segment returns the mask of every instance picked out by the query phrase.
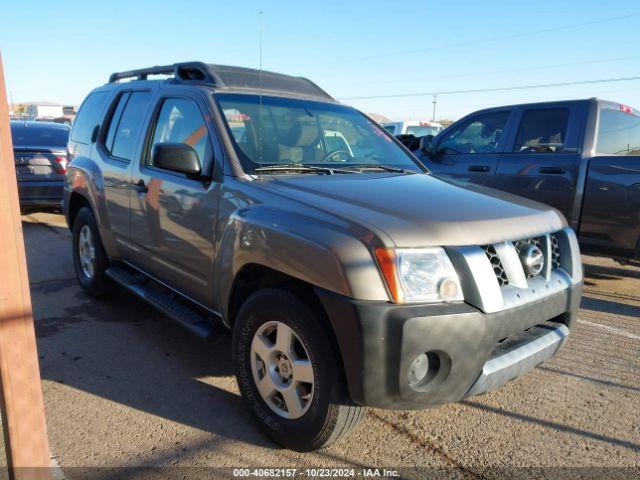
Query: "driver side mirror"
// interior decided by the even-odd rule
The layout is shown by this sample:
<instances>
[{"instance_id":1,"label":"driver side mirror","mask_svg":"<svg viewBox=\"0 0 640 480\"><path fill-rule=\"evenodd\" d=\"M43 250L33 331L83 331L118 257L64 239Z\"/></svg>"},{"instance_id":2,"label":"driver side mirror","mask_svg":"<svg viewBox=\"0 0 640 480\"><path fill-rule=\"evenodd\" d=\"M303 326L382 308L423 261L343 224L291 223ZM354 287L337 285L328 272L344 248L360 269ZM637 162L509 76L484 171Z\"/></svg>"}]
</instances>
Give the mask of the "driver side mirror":
<instances>
[{"instance_id":1,"label":"driver side mirror","mask_svg":"<svg viewBox=\"0 0 640 480\"><path fill-rule=\"evenodd\" d=\"M197 153L194 148L189 145L182 143L165 142L154 144L151 157L151 164L156 167L185 174L188 176L198 176L201 172L201 165Z\"/></svg>"},{"instance_id":2,"label":"driver side mirror","mask_svg":"<svg viewBox=\"0 0 640 480\"><path fill-rule=\"evenodd\" d=\"M435 150L433 144L433 135L427 135L420 138L419 149L422 154L427 156L431 156L435 155Z\"/></svg>"}]
</instances>

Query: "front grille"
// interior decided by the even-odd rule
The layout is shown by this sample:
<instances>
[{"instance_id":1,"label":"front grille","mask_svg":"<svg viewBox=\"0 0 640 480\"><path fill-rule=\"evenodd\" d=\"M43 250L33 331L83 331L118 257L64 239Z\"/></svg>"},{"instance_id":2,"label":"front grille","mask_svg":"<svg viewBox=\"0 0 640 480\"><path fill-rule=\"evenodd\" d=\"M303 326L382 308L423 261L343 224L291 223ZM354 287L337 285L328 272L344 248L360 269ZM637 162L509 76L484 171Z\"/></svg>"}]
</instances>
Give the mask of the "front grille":
<instances>
[{"instance_id":1,"label":"front grille","mask_svg":"<svg viewBox=\"0 0 640 480\"><path fill-rule=\"evenodd\" d=\"M509 277L512 275L518 276L517 270L520 268L527 281L539 275L544 277L546 269L550 263L552 272L560 268L561 249L560 246L560 233L548 234L549 242L547 242L547 236L540 236L509 242L505 242L505 245L497 244L482 245L481 247L486 255L500 287L508 285L514 285L522 288L522 281ZM526 256L527 250L532 246L536 246L541 250L544 256L545 260L544 268L540 274L536 275L529 273L522 263L522 258ZM508 252L509 249L516 252L516 256L511 256Z\"/></svg>"},{"instance_id":2,"label":"front grille","mask_svg":"<svg viewBox=\"0 0 640 480\"><path fill-rule=\"evenodd\" d=\"M552 269L554 270L560 268L560 248L558 236L557 234L551 234L550 237L551 242L552 264Z\"/></svg>"},{"instance_id":3,"label":"front grille","mask_svg":"<svg viewBox=\"0 0 640 480\"><path fill-rule=\"evenodd\" d=\"M482 247L484 250L486 255L490 262L497 279L500 286L501 287L509 283L506 272L498 255L494 246L492 245L487 245Z\"/></svg>"},{"instance_id":4,"label":"front grille","mask_svg":"<svg viewBox=\"0 0 640 480\"><path fill-rule=\"evenodd\" d=\"M577 240L574 232L569 227L544 234L522 235L511 240L503 240L492 243L479 242L478 244L446 247L461 280L465 301L486 313L498 312L540 300L571 288L582 280L582 272L580 263L571 259L579 254ZM543 262L541 273L528 278L527 273L538 271ZM543 259L540 258L534 246L540 248ZM556 302L549 302L549 308L555 309ZM546 308L547 304L540 303Z\"/></svg>"},{"instance_id":5,"label":"front grille","mask_svg":"<svg viewBox=\"0 0 640 480\"><path fill-rule=\"evenodd\" d=\"M514 246L517 252L519 257L524 252L532 245L534 245L544 251L543 245L544 237L536 237L528 239L521 240L514 242ZM531 278L535 275L527 274L527 278Z\"/></svg>"}]
</instances>

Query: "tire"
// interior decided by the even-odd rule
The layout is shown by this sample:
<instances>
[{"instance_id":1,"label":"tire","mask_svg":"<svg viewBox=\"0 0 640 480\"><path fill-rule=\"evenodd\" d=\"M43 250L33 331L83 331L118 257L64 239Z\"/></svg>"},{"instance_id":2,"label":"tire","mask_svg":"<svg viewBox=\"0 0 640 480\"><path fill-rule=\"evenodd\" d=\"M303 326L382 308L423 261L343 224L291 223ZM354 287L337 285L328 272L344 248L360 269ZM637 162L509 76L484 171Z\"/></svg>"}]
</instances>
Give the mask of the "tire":
<instances>
[{"instance_id":1,"label":"tire","mask_svg":"<svg viewBox=\"0 0 640 480\"><path fill-rule=\"evenodd\" d=\"M349 433L365 416L367 409L356 405L349 398L336 345L323 319L316 314L299 298L283 290L265 289L255 293L247 299L239 311L233 330L233 352L238 385L251 414L262 429L276 442L286 448L298 451L311 451L325 447ZM262 359L253 346L254 338L259 338L274 348L268 352L278 351L277 344L281 327L285 331L288 327L293 333L293 347L289 358L291 367L285 372L286 365L273 374L266 374L266 368L258 368ZM302 413L290 409L279 389L267 401L256 385L263 373L262 381L269 375L279 376L282 372L291 373L288 386L298 385L297 391L307 395L300 402ZM298 375L297 365L311 366L311 376L308 369L304 370L306 375ZM297 378L313 378L313 384L298 383ZM277 406L286 407L287 412Z\"/></svg>"},{"instance_id":2,"label":"tire","mask_svg":"<svg viewBox=\"0 0 640 480\"><path fill-rule=\"evenodd\" d=\"M72 230L73 246L73 256L76 275L81 286L90 295L98 297L110 292L113 285L105 273L106 270L109 266L109 261L102 244L94 215L88 207L82 207L78 213L75 219ZM81 246L87 238L87 234L91 245L93 253L92 269L88 270L87 265L83 261L87 256L81 252Z\"/></svg>"}]
</instances>

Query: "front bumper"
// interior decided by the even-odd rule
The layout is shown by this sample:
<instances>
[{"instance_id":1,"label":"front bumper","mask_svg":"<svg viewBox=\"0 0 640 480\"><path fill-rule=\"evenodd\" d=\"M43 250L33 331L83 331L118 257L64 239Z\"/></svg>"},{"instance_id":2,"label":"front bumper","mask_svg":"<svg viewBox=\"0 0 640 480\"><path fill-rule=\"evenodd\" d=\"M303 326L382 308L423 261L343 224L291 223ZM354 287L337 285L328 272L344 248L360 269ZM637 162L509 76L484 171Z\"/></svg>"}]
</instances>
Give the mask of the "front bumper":
<instances>
[{"instance_id":1,"label":"front bumper","mask_svg":"<svg viewBox=\"0 0 640 480\"><path fill-rule=\"evenodd\" d=\"M358 301L322 290L317 290L335 332L341 353L350 394L353 400L359 404L391 409L418 409L452 402L499 387L508 381L529 371L555 354L566 338L575 318L579 304L582 284L578 283L564 290L527 304L494 313L485 313L465 303L424 305L396 305L384 302ZM427 363L436 370L425 376L425 382L410 383L410 371L416 371L412 365L416 358L425 353L429 354Z\"/></svg>"}]
</instances>

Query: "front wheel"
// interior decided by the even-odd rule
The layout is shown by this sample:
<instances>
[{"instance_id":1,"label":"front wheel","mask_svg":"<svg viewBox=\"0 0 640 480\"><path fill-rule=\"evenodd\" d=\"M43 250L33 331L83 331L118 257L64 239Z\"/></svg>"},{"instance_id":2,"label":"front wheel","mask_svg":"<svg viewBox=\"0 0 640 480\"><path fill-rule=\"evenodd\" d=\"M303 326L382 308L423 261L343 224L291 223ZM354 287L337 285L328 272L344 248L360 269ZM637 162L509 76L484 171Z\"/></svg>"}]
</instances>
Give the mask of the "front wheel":
<instances>
[{"instance_id":1,"label":"front wheel","mask_svg":"<svg viewBox=\"0 0 640 480\"><path fill-rule=\"evenodd\" d=\"M243 305L234 324L233 339L233 349L238 385L251 413L260 426L271 438L284 447L299 451L310 451L325 447L351 431L364 417L366 409L353 404L348 395L335 343L321 319L299 298L283 290L267 289L253 294Z\"/></svg>"},{"instance_id":2,"label":"front wheel","mask_svg":"<svg viewBox=\"0 0 640 480\"><path fill-rule=\"evenodd\" d=\"M73 256L76 275L81 286L89 295L100 296L107 292L112 285L105 272L110 265L102 244L94 215L89 208L83 206L78 213L73 224L72 232L73 240Z\"/></svg>"}]
</instances>

